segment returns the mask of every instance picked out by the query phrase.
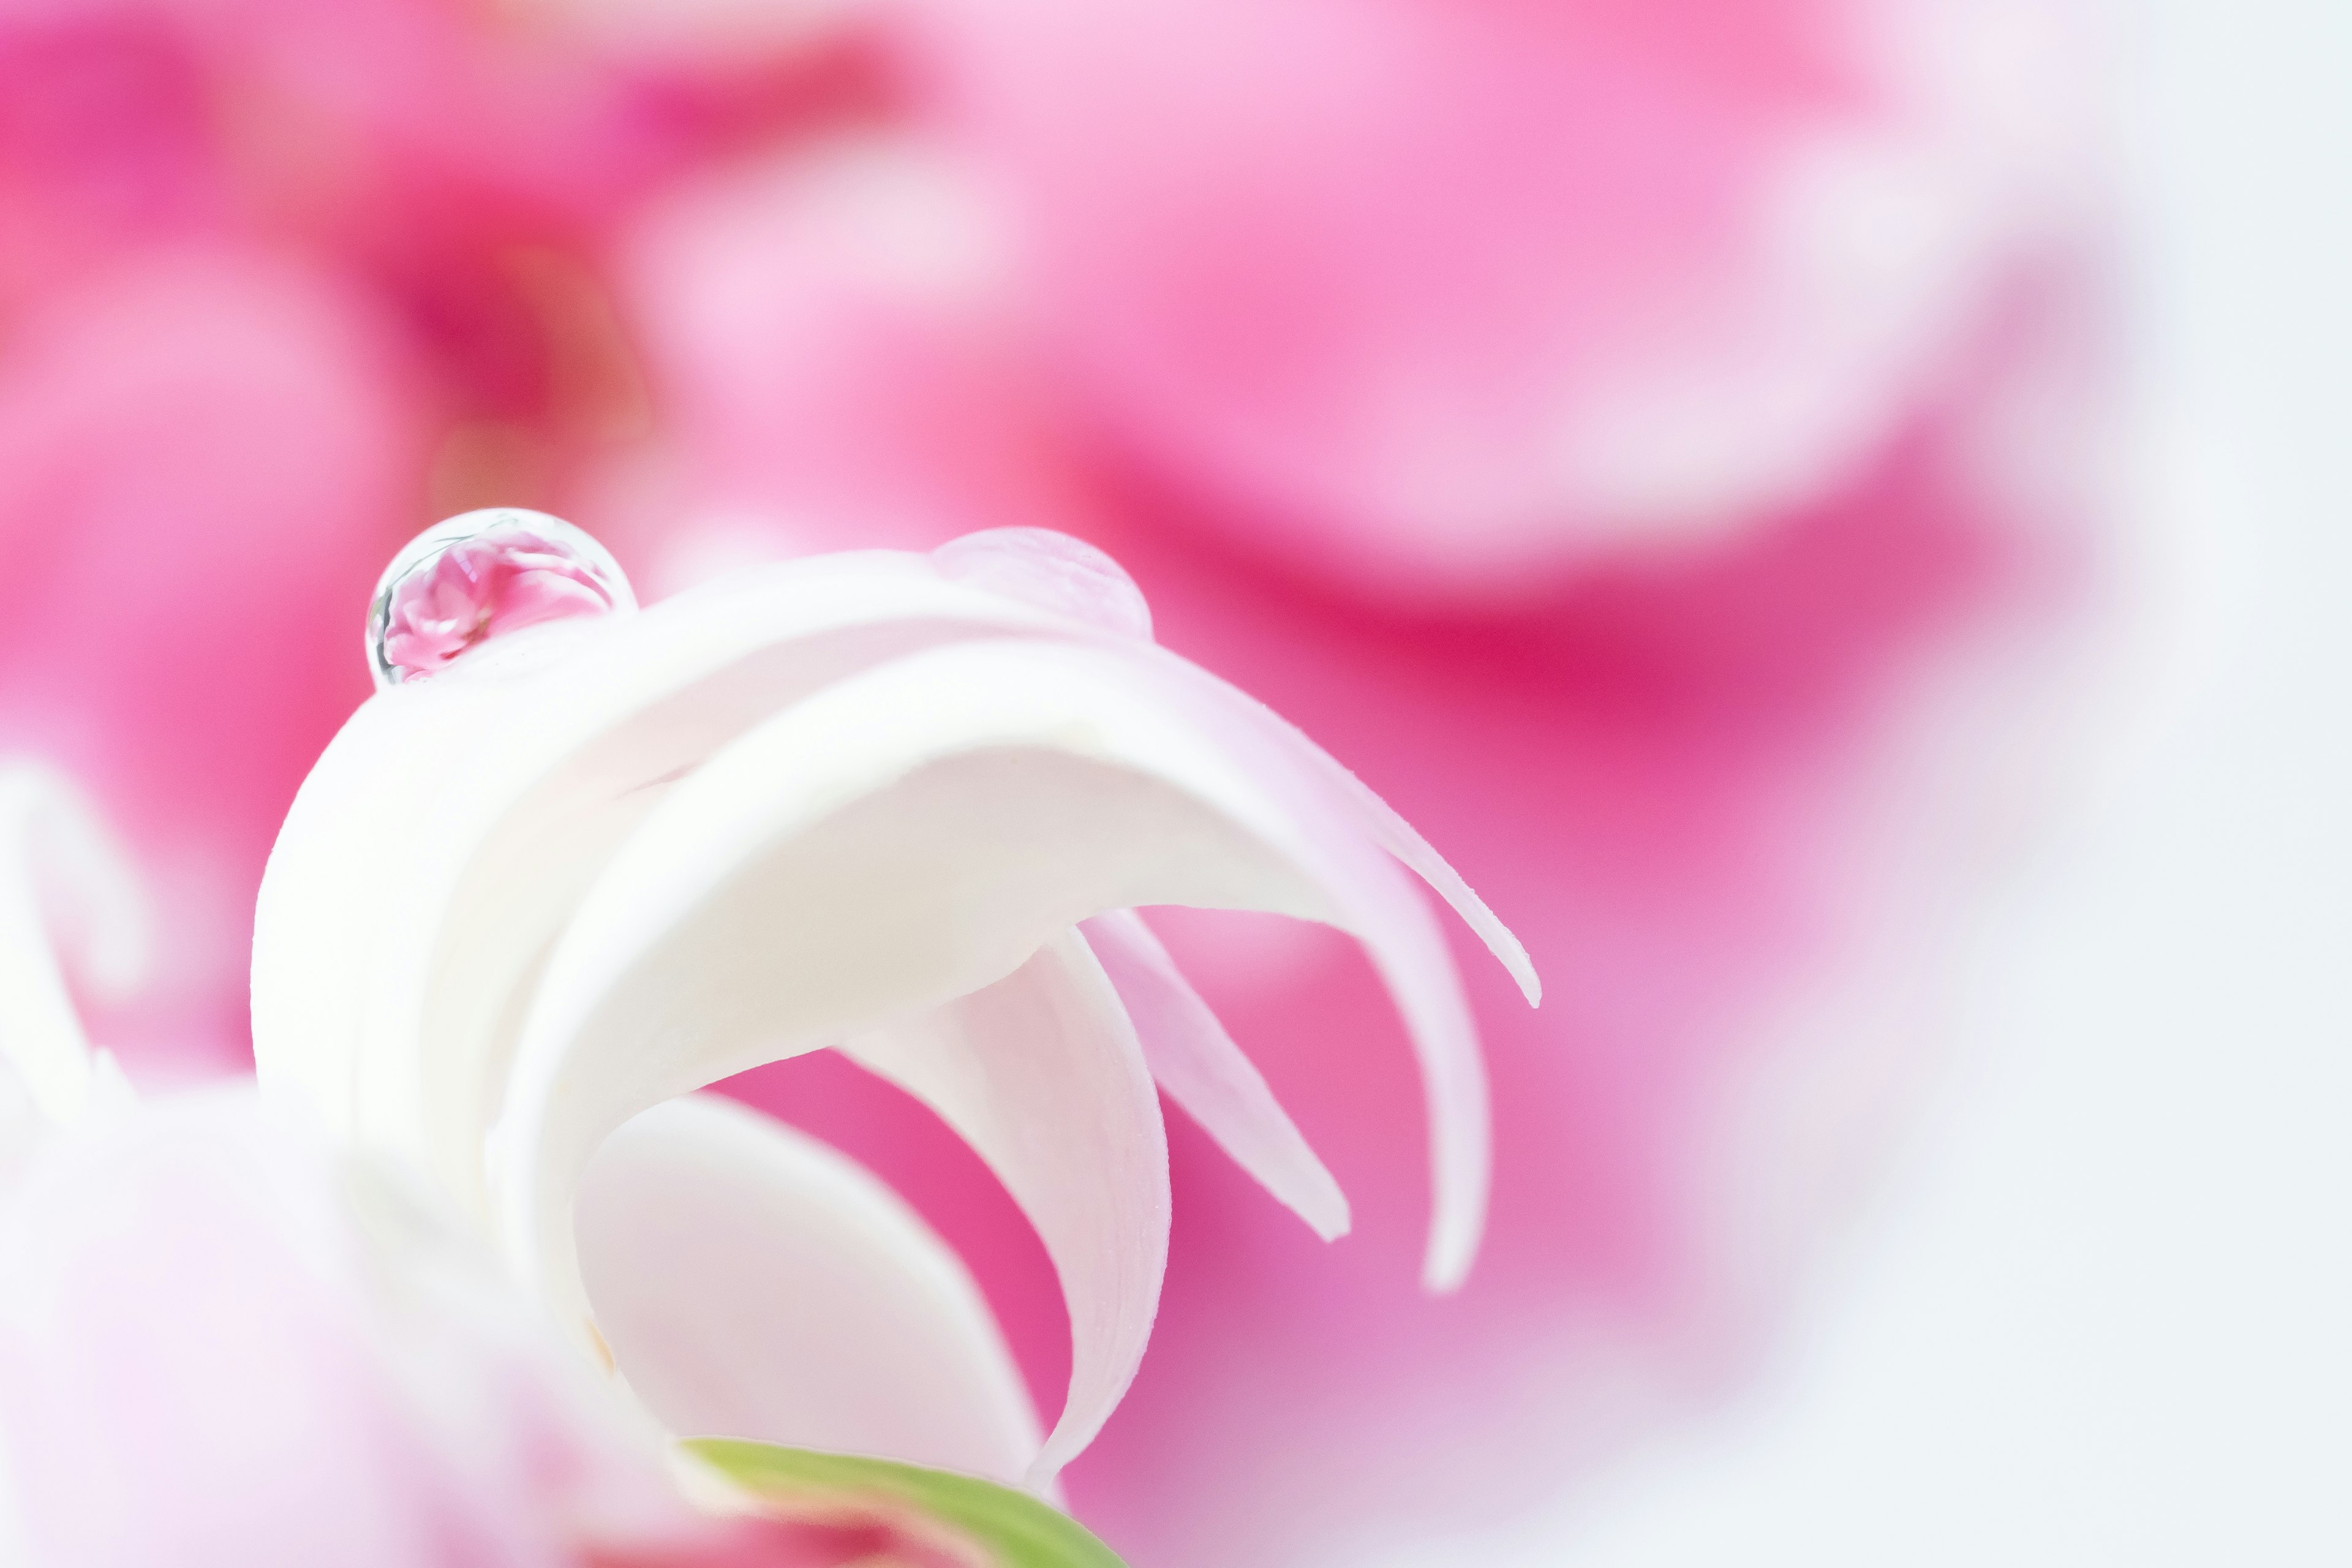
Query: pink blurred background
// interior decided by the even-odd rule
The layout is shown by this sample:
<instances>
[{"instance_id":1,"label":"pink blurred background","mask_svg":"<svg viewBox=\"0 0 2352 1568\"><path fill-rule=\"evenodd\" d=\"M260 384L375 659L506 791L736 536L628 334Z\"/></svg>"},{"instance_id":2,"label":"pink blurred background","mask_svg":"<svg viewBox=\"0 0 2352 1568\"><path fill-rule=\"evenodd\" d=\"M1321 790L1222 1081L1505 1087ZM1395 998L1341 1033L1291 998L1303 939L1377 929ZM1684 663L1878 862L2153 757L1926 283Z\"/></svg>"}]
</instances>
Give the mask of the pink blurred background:
<instances>
[{"instance_id":1,"label":"pink blurred background","mask_svg":"<svg viewBox=\"0 0 2352 1568\"><path fill-rule=\"evenodd\" d=\"M1161 1327L1129 1403L1067 1479L1074 1507L1138 1565L1724 1560L1745 1465L1785 1462L1757 1402L1843 1297L1859 1212L1885 1233L1916 1129L1942 1126L1986 1035L2107 1027L2108 999L2048 1001L1985 954L2014 948L2020 870L2079 837L2083 780L2122 776L2115 717L2173 674L2174 622L2149 617L2151 505L2205 426L2142 388L2200 386L2196 311L2244 279L2146 285L2225 210L2189 127L2237 122L2197 94L2207 12L2179 3L2151 33L2083 0L1148 0L1091 10L1023 0L0 0L0 749L45 754L92 783L162 888L173 940L151 997L101 1028L142 1079L205 1076L245 1065L244 956L260 860L306 767L368 688L359 634L368 588L398 545L435 518L492 502L556 510L606 540L648 599L741 559L1038 523L1085 535L1121 558L1151 600L1160 637L1286 712L1421 826L1526 941L1549 984L1538 1014L1468 963L1498 1090L1495 1222L1469 1288L1434 1300L1416 1289L1422 1117L1401 1036L1352 950L1319 933L1192 918L1164 929L1355 1199L1356 1234L1327 1249L1171 1118L1178 1218ZM922 1113L839 1062L807 1060L738 1088L881 1168L971 1258L1049 1408L1068 1355L1044 1254L975 1160ZM1714 1544L1658 1524L1683 1496L1735 1498ZM1941 1319L1906 1353L1931 1362L1982 1340ZM1974 1485L1918 1479L1920 1509L1979 1509ZM1734 1451L1672 1458L1730 1421L1761 1434ZM1763 1531L1794 1549L1828 1527L1780 1514ZM1856 1534L1842 1561L1928 1560Z\"/></svg>"}]
</instances>

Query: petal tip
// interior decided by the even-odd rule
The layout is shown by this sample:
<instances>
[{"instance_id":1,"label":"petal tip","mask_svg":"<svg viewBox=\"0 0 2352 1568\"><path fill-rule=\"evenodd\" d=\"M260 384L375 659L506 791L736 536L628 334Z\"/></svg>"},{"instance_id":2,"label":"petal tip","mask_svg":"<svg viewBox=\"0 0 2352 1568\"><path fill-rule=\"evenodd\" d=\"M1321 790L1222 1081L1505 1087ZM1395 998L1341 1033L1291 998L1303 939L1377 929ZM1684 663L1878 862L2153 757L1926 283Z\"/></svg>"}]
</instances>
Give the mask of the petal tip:
<instances>
[{"instance_id":1,"label":"petal tip","mask_svg":"<svg viewBox=\"0 0 2352 1568\"><path fill-rule=\"evenodd\" d=\"M1481 1247L1486 1226L1486 1193L1483 1180L1472 1194L1456 1189L1449 1198L1442 1183L1438 1214L1433 1217L1422 1271L1422 1286L1426 1294L1448 1295L1461 1289L1470 1274Z\"/></svg>"},{"instance_id":2,"label":"petal tip","mask_svg":"<svg viewBox=\"0 0 2352 1568\"><path fill-rule=\"evenodd\" d=\"M1424 1262L1422 1278L1422 1289L1429 1295L1448 1295L1458 1291L1466 1281L1475 1257L1475 1242L1464 1247L1441 1247L1433 1244Z\"/></svg>"},{"instance_id":3,"label":"petal tip","mask_svg":"<svg viewBox=\"0 0 2352 1568\"><path fill-rule=\"evenodd\" d=\"M1352 1211L1348 1200L1334 1180L1328 1193L1318 1193L1312 1205L1297 1211L1321 1240L1327 1243L1336 1242L1350 1234L1352 1227Z\"/></svg>"},{"instance_id":4,"label":"petal tip","mask_svg":"<svg viewBox=\"0 0 2352 1568\"><path fill-rule=\"evenodd\" d=\"M1497 922L1496 929L1502 940L1490 945L1490 949L1502 963L1530 1007L1539 1007L1543 991L1542 982L1524 944L1515 934Z\"/></svg>"}]
</instances>

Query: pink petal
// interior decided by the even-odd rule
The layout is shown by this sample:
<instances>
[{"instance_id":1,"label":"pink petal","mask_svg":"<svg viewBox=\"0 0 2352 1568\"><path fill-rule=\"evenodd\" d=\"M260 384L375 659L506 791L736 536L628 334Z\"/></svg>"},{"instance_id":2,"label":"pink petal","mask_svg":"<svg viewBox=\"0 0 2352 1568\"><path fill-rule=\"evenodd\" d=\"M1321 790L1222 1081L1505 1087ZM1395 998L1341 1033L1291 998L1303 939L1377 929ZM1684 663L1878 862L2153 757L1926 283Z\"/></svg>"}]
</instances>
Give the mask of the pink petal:
<instances>
[{"instance_id":1,"label":"pink petal","mask_svg":"<svg viewBox=\"0 0 2352 1568\"><path fill-rule=\"evenodd\" d=\"M1149 1070L1117 994L1085 943L1073 932L1055 941L1006 979L928 1013L843 1041L845 1054L929 1105L986 1160L1034 1224L1060 1276L1070 1315L1073 1365L1065 1409L1028 1472L1031 1485L1045 1483L1095 1436L1129 1387L1149 1341L1165 1266L1170 1204L1164 1134Z\"/></svg>"},{"instance_id":2,"label":"pink petal","mask_svg":"<svg viewBox=\"0 0 2352 1568\"><path fill-rule=\"evenodd\" d=\"M152 1013L216 1058L239 1054L250 890L284 805L325 740L366 689L353 648L352 614L403 522L415 437L379 320L335 282L254 252L170 255L100 271L14 323L0 371L0 731L11 746L36 748L87 783L150 869L170 943L159 948Z\"/></svg>"},{"instance_id":3,"label":"pink petal","mask_svg":"<svg viewBox=\"0 0 2352 1568\"><path fill-rule=\"evenodd\" d=\"M1042 1444L1035 1414L985 1303L960 1262L900 1201L855 1163L753 1110L698 1095L649 1110L607 1139L584 1175L577 1209L583 1273L599 1328L633 1389L667 1429L678 1435L733 1436L836 1452L878 1455L1017 1483Z\"/></svg>"},{"instance_id":4,"label":"pink petal","mask_svg":"<svg viewBox=\"0 0 2352 1568\"><path fill-rule=\"evenodd\" d=\"M1827 493L1915 407L1996 312L2014 275L2078 226L2089 127L2069 108L2070 7L1964 0L1904 5L1696 0L1465 6L1440 0L1154 0L1076 14L1044 0L961 0L910 7L909 27L943 133L961 138L1010 195L1046 346L1087 427L1194 506L1181 520L1397 601L1513 600L1631 540L1699 541Z\"/></svg>"},{"instance_id":5,"label":"pink petal","mask_svg":"<svg viewBox=\"0 0 2352 1568\"><path fill-rule=\"evenodd\" d=\"M1250 1063L1135 910L1112 910L1084 922L1081 932L1115 987L1136 1030L1153 1079L1233 1158L1327 1241L1344 1236L1350 1226L1346 1196Z\"/></svg>"},{"instance_id":6,"label":"pink petal","mask_svg":"<svg viewBox=\"0 0 2352 1568\"><path fill-rule=\"evenodd\" d=\"M218 220L226 194L210 153L203 74L157 6L97 4L67 7L15 5L0 16L0 99L9 109L0 126L0 207L10 218L0 229L0 315L13 315L21 302L71 284L118 247L149 244Z\"/></svg>"},{"instance_id":7,"label":"pink petal","mask_svg":"<svg viewBox=\"0 0 2352 1568\"><path fill-rule=\"evenodd\" d=\"M489 1266L443 1229L440 1216L393 1177L342 1159L247 1093L223 1087L51 1138L0 1195L0 1462L26 1560L110 1568L331 1563L376 1568L462 1562L488 1568L542 1568L608 1547L657 1555L695 1545L702 1527L674 1495L650 1435L627 1423Z\"/></svg>"},{"instance_id":8,"label":"pink petal","mask_svg":"<svg viewBox=\"0 0 2352 1568\"><path fill-rule=\"evenodd\" d=\"M626 228L617 279L651 373L667 391L663 463L630 462L610 475L579 521L656 563L671 554L688 518L720 531L791 540L796 552L883 544L926 548L984 526L1067 526L1083 508L1057 445L1050 388L1034 363L1027 319L1011 292L1018 279L1011 237L986 188L940 147L904 134L879 133L802 143L762 163L716 170L647 209Z\"/></svg>"}]
</instances>

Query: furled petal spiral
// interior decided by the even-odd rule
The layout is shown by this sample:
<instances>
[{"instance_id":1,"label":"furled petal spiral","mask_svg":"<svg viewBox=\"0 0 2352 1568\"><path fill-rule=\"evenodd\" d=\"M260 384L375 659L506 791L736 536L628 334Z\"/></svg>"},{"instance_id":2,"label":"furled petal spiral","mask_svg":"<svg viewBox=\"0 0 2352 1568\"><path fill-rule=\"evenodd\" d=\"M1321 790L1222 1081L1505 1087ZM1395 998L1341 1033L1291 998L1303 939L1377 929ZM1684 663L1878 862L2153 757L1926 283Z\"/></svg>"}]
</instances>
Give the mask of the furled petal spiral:
<instances>
[{"instance_id":1,"label":"furled petal spiral","mask_svg":"<svg viewBox=\"0 0 2352 1568\"><path fill-rule=\"evenodd\" d=\"M805 699L725 748L655 807L603 871L550 958L516 1054L494 1175L502 1184L508 1237L564 1272L564 1194L598 1140L645 1104L832 1039L866 1019L941 1004L1004 976L1062 927L1108 910L1155 902L1260 910L1345 926L1365 941L1414 1033L1431 1097L1438 1194L1430 1271L1440 1284L1459 1277L1474 1244L1485 1197L1485 1085L1444 942L1393 865L1359 840L1300 818L1173 707L1150 703L1150 688L1112 649L992 638L956 644L891 660Z\"/></svg>"},{"instance_id":2,"label":"furled petal spiral","mask_svg":"<svg viewBox=\"0 0 2352 1568\"><path fill-rule=\"evenodd\" d=\"M1486 1153L1484 1076L1446 945L1392 851L1454 902L1533 994L1525 954L1444 864L1349 775L1262 708L1118 625L1066 619L1051 594L996 592L920 557L876 552L752 571L626 618L552 625L481 645L429 681L381 693L345 729L304 788L274 854L258 915L255 966L256 1049L265 1076L299 1084L350 1132L416 1153L479 1214L585 1338L595 1329L574 1249L575 1192L600 1143L643 1110L759 1064L838 1044L937 1108L996 1168L1047 1242L1069 1298L1077 1354L1069 1405L1032 1479L1043 1479L1093 1434L1131 1375L1154 1306L1167 1230L1165 1157L1147 1068L1116 992L1072 927L1094 917L1156 901L1263 910L1339 924L1364 941L1410 1026L1429 1089L1436 1193L1427 1278L1448 1286L1466 1270L1484 1214ZM1063 1009L1066 1039L991 1021L1006 1005ZM1067 1193L1090 1136L1111 1136L1085 1205ZM1007 977L1058 967L1057 997L1020 1002ZM1027 551L1049 576L1080 555Z\"/></svg>"}]
</instances>

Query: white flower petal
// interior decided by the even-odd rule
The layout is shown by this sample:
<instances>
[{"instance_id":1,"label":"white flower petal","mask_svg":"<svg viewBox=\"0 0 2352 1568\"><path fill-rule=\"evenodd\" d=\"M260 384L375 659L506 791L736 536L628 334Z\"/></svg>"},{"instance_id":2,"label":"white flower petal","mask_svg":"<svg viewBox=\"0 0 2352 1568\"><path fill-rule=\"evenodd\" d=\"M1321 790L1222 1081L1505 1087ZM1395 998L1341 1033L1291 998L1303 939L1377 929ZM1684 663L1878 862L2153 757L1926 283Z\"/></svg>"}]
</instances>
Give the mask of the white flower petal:
<instances>
[{"instance_id":1,"label":"white flower petal","mask_svg":"<svg viewBox=\"0 0 2352 1568\"><path fill-rule=\"evenodd\" d=\"M570 1190L599 1140L642 1108L763 1062L822 1046L878 1016L910 1016L996 982L1072 922L1110 909L1160 902L1256 909L1341 924L1364 939L1415 1032L1432 1093L1439 1204L1433 1265L1459 1273L1476 1237L1486 1179L1484 1082L1449 958L1428 911L1391 861L1359 840L1292 820L1192 727L1136 696L1129 672L1101 649L1007 641L959 644L901 658L827 689L748 733L675 787L605 867L551 957L518 1051L492 1161L492 1187L509 1246L541 1265L558 1303L577 1302L569 1227Z\"/></svg>"},{"instance_id":2,"label":"white flower petal","mask_svg":"<svg viewBox=\"0 0 2352 1568\"><path fill-rule=\"evenodd\" d=\"M1233 1159L1328 1241L1347 1234L1351 1223L1345 1194L1280 1105L1262 1077L1183 975L1139 913L1118 910L1090 919L1080 930L1116 988L1135 1028L1153 1079Z\"/></svg>"},{"instance_id":3,"label":"white flower petal","mask_svg":"<svg viewBox=\"0 0 2352 1568\"><path fill-rule=\"evenodd\" d=\"M40 1115L55 1123L77 1121L111 1074L110 1063L89 1049L66 983L42 893L46 887L63 919L60 935L82 981L100 995L123 996L142 979L149 954L151 913L129 858L77 787L56 771L37 763L14 763L0 768L0 1058Z\"/></svg>"},{"instance_id":4,"label":"white flower petal","mask_svg":"<svg viewBox=\"0 0 2352 1568\"><path fill-rule=\"evenodd\" d=\"M1328 820L1352 827L1406 866L1448 904L1505 967L1531 1006L1540 1003L1541 982L1522 943L1424 837L1375 792L1277 712L1203 668L1156 647L1138 649L1136 654L1171 690L1191 696L1194 710L1213 726L1221 740L1265 767L1269 776L1289 780L1292 805L1307 821Z\"/></svg>"},{"instance_id":5,"label":"white flower petal","mask_svg":"<svg viewBox=\"0 0 2352 1568\"><path fill-rule=\"evenodd\" d=\"M1264 908L1314 918L1333 914L1311 877L1266 846L1285 834L1278 812L1197 739L1130 695L1097 655L1038 644L961 644L898 660L828 689L752 731L677 785L608 864L551 955L515 1061L495 1165L510 1243L550 1260L560 1280L565 1194L596 1141L646 1105L882 1020L936 1006L1003 978L1077 919L1141 901Z\"/></svg>"},{"instance_id":6,"label":"white flower petal","mask_svg":"<svg viewBox=\"0 0 2352 1568\"><path fill-rule=\"evenodd\" d=\"M1391 853L1429 879L1535 994L1524 952L1445 864L1351 775L1260 705L1163 650L946 577L924 558L876 552L761 568L631 616L522 632L475 650L448 671L376 697L345 730L304 788L272 858L257 924L256 1051L266 1079L299 1081L348 1131L420 1159L496 1226L567 1313L584 1313L570 1231L572 1186L602 1138L643 1109L737 1071L937 1007L1003 981L1078 920L1141 903L1265 909L1344 926L1364 941L1408 1022L1429 1089L1435 1197L1426 1279L1439 1288L1459 1281L1483 1224L1487 1158L1484 1076L1444 935ZM1294 1150L1278 1189L1331 1220ZM1245 1105L1260 1173L1283 1144L1258 1105ZM1059 1435L1093 1431L1076 1387Z\"/></svg>"},{"instance_id":7,"label":"white flower petal","mask_svg":"<svg viewBox=\"0 0 2352 1568\"><path fill-rule=\"evenodd\" d=\"M1426 840L1374 792L1272 710L1191 662L1152 645L1150 614L1140 590L1113 559L1084 542L1041 528L1008 528L970 534L936 548L927 557L933 569L951 580L982 585L1010 599L1058 613L1073 624L1070 635L1118 647L1189 698L1229 743L1239 743L1277 761L1276 772L1294 771L1306 814L1351 824L1423 878L1465 921L1506 966L1531 1005L1540 1001L1540 982L1523 946Z\"/></svg>"},{"instance_id":8,"label":"white flower petal","mask_svg":"<svg viewBox=\"0 0 2352 1568\"><path fill-rule=\"evenodd\" d=\"M646 1110L605 1141L584 1174L577 1208L581 1265L598 1326L635 1393L662 1425L679 1435L733 1436L838 1452L875 1454L1017 1483L1043 1443L1034 1411L988 1308L961 1261L901 1200L852 1160L759 1112L714 1096L689 1096Z\"/></svg>"},{"instance_id":9,"label":"white flower petal","mask_svg":"<svg viewBox=\"0 0 2352 1568\"><path fill-rule=\"evenodd\" d=\"M844 1052L931 1106L988 1163L1034 1225L1057 1270L1069 1312L1073 1363L1065 1407L1026 1480L1041 1486L1093 1438L1130 1384L1150 1334L1167 1258L1170 1197L1164 1131L1150 1077L1119 998L1084 941L1066 931L1007 977L950 1004L845 1040Z\"/></svg>"},{"instance_id":10,"label":"white flower petal","mask_svg":"<svg viewBox=\"0 0 2352 1568\"><path fill-rule=\"evenodd\" d=\"M1412 868L1448 902L1506 966L1532 1006L1540 999L1540 982L1523 946L1433 847L1379 795L1274 710L1181 657L1152 646L1150 612L1139 588L1115 561L1089 544L1046 529L1015 528L985 531L952 541L929 552L930 566L950 580L972 583L1016 601L1059 613L1073 624L1071 635L1117 646L1194 702L1227 742L1275 755L1284 770L1297 770L1303 797L1293 804L1354 826Z\"/></svg>"},{"instance_id":11,"label":"white flower petal","mask_svg":"<svg viewBox=\"0 0 2352 1568\"><path fill-rule=\"evenodd\" d=\"M305 782L272 849L257 899L251 1007L257 1072L268 1092L300 1094L325 1126L344 1136L362 1131L361 1057L374 977L418 940L396 938L394 915L410 908L400 897L404 879L433 859L418 826L433 813L456 759L470 755L495 734L496 710L488 703L453 700L432 703L394 696L365 703L340 732ZM478 1177L448 1184L456 1194L478 1186Z\"/></svg>"},{"instance_id":12,"label":"white flower petal","mask_svg":"<svg viewBox=\"0 0 2352 1568\"><path fill-rule=\"evenodd\" d=\"M305 1089L332 1126L425 1160L462 1203L483 1205L480 1134L496 1113L517 1025L538 964L602 862L675 781L741 730L806 692L899 652L975 632L1052 631L1063 624L1032 608L942 580L920 557L872 552L754 569L634 615L541 628L478 647L447 672L377 695L344 727L305 784L273 849L257 911L253 993L257 1062L266 1080Z\"/></svg>"},{"instance_id":13,"label":"white flower petal","mask_svg":"<svg viewBox=\"0 0 2352 1568\"><path fill-rule=\"evenodd\" d=\"M428 1159L456 1193L481 1204L479 1131L495 1114L517 1024L538 963L605 856L677 777L759 717L825 683L902 651L951 639L1008 633L1097 640L1192 712L1288 799L1296 820L1369 835L1432 882L1535 995L1525 952L1443 861L1367 788L1266 708L1166 651L945 579L922 557L870 552L755 569L630 617L574 628L564 663L533 670L530 633L476 651L447 675L377 698L338 738L306 786L274 854L257 919L255 982L257 1053L267 1078L304 1081L337 1123ZM1457 1279L1477 1231L1479 1205L1457 1174L1433 1234L1432 1283ZM1435 998L1416 1020L1423 1039L1466 1037L1466 1022ZM1471 1106L1457 1089L1433 1104L1433 1126L1458 1125ZM1463 1173L1478 1161L1462 1131L1437 1137L1460 1152L1439 1162Z\"/></svg>"}]
</instances>

